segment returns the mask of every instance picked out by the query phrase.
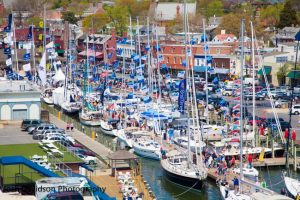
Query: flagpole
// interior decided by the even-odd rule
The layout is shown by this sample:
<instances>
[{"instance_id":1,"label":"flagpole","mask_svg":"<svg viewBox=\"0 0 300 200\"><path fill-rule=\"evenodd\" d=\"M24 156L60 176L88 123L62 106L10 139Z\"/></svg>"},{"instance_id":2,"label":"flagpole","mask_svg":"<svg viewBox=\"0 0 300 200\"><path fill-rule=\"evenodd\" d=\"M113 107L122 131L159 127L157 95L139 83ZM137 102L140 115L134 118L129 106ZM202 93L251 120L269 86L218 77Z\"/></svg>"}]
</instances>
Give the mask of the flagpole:
<instances>
[{"instance_id":1,"label":"flagpole","mask_svg":"<svg viewBox=\"0 0 300 200\"><path fill-rule=\"evenodd\" d=\"M14 52L15 50L14 54L15 52L16 64L17 76L17 80L19 80L19 74L18 76L19 71L18 60L18 55L17 55L18 53L16 43L16 38L15 27L13 15L13 11L12 14L12 25L14 37Z\"/></svg>"},{"instance_id":2,"label":"flagpole","mask_svg":"<svg viewBox=\"0 0 300 200\"><path fill-rule=\"evenodd\" d=\"M43 19L44 17L43 22L43 26L44 24L43 31L43 51L45 52L46 64L45 69L47 72L47 67L46 69L47 63L47 53L45 47L46 49L46 6L44 3L44 11L43 16L44 14Z\"/></svg>"},{"instance_id":3,"label":"flagpole","mask_svg":"<svg viewBox=\"0 0 300 200\"><path fill-rule=\"evenodd\" d=\"M33 55L32 54L33 60L33 65L35 73L34 75L36 76L36 66L35 55L35 51L34 36L34 26L32 25L31 33L32 35L32 41L31 39L32 44L30 45L32 45L32 49Z\"/></svg>"}]
</instances>

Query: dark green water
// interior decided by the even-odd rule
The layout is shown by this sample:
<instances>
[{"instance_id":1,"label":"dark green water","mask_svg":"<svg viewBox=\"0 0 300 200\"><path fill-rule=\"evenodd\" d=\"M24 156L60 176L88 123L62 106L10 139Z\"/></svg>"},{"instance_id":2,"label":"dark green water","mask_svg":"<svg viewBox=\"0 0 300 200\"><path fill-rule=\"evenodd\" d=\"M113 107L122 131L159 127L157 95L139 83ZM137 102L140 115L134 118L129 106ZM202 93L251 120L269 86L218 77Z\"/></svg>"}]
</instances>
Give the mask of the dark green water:
<instances>
[{"instance_id":1,"label":"dark green water","mask_svg":"<svg viewBox=\"0 0 300 200\"><path fill-rule=\"evenodd\" d=\"M163 172L159 162L143 158L142 159L142 169L143 175L145 179L149 184L157 199L160 200L217 200L222 199L220 194L219 189L216 185L215 181L209 179L205 181L204 189L200 192L191 191L187 191L187 189L177 185L169 181L163 176ZM282 188L284 188L284 184L282 176L282 172L284 169L284 167L273 167L268 169L266 168L257 168L260 172L260 177L265 179L268 188L275 191L279 193ZM100 143L111 143L113 138L109 136L104 135L99 132L99 128L91 128L100 134L98 138L97 138ZM300 174L293 174L293 177L300 179ZM78 116L71 118L75 119L78 124Z\"/></svg>"},{"instance_id":2,"label":"dark green water","mask_svg":"<svg viewBox=\"0 0 300 200\"><path fill-rule=\"evenodd\" d=\"M218 188L215 182L209 179L205 181L205 185L203 191L199 192L190 191L186 192L188 190L169 181L163 176L163 172L158 161L154 161L147 159L142 158L142 162L143 166L142 167L143 175L149 184L157 199L166 200L198 200L221 200L222 198ZM265 168L257 168L260 172L260 177L265 179L268 188L277 192L280 193L280 191L284 186L283 178L282 177L282 173L283 167L274 167L269 169ZM294 177L300 178L299 174L293 174Z\"/></svg>"}]
</instances>

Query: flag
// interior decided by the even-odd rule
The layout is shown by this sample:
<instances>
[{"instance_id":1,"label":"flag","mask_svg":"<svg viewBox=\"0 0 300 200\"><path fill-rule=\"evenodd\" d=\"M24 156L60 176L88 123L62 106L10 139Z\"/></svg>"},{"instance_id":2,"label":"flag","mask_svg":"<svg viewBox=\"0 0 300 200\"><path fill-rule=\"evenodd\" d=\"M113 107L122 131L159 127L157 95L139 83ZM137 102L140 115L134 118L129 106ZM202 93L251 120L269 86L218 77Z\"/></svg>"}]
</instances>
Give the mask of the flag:
<instances>
[{"instance_id":1,"label":"flag","mask_svg":"<svg viewBox=\"0 0 300 200\"><path fill-rule=\"evenodd\" d=\"M211 64L212 62L212 56L207 56L206 59L207 64Z\"/></svg>"},{"instance_id":2,"label":"flag","mask_svg":"<svg viewBox=\"0 0 300 200\"><path fill-rule=\"evenodd\" d=\"M210 67L208 67L208 73L213 74L215 73L214 68Z\"/></svg>"},{"instance_id":3,"label":"flag","mask_svg":"<svg viewBox=\"0 0 300 200\"><path fill-rule=\"evenodd\" d=\"M209 46L206 44L204 47L204 51L207 52L209 51Z\"/></svg>"},{"instance_id":4,"label":"flag","mask_svg":"<svg viewBox=\"0 0 300 200\"><path fill-rule=\"evenodd\" d=\"M240 104L238 104L234 106L233 109L234 110L240 109Z\"/></svg>"},{"instance_id":5,"label":"flag","mask_svg":"<svg viewBox=\"0 0 300 200\"><path fill-rule=\"evenodd\" d=\"M25 61L29 61L30 59L30 53L27 53L23 55L23 60Z\"/></svg>"},{"instance_id":6,"label":"flag","mask_svg":"<svg viewBox=\"0 0 300 200\"><path fill-rule=\"evenodd\" d=\"M128 38L124 37L121 42L122 44L126 44L127 40L127 39Z\"/></svg>"},{"instance_id":7,"label":"flag","mask_svg":"<svg viewBox=\"0 0 300 200\"><path fill-rule=\"evenodd\" d=\"M161 49L160 45L157 44L156 47L156 51L161 51Z\"/></svg>"},{"instance_id":8,"label":"flag","mask_svg":"<svg viewBox=\"0 0 300 200\"><path fill-rule=\"evenodd\" d=\"M137 79L139 83L144 83L144 76L137 76Z\"/></svg>"},{"instance_id":9,"label":"flag","mask_svg":"<svg viewBox=\"0 0 300 200\"><path fill-rule=\"evenodd\" d=\"M12 20L12 14L9 14L8 17L8 24L4 29L3 31L7 33L10 32L11 32Z\"/></svg>"},{"instance_id":10,"label":"flag","mask_svg":"<svg viewBox=\"0 0 300 200\"><path fill-rule=\"evenodd\" d=\"M112 53L109 53L107 57L109 59L111 59L113 55Z\"/></svg>"},{"instance_id":11,"label":"flag","mask_svg":"<svg viewBox=\"0 0 300 200\"><path fill-rule=\"evenodd\" d=\"M180 81L179 86L178 104L178 110L182 115L184 112L185 97L186 95L186 80L184 79Z\"/></svg>"},{"instance_id":12,"label":"flag","mask_svg":"<svg viewBox=\"0 0 300 200\"><path fill-rule=\"evenodd\" d=\"M12 54L11 49L10 47L6 47L8 48L4 48L4 54L9 55L11 55Z\"/></svg>"},{"instance_id":13,"label":"flag","mask_svg":"<svg viewBox=\"0 0 300 200\"><path fill-rule=\"evenodd\" d=\"M159 54L158 56L158 60L159 62L163 61L163 55Z\"/></svg>"},{"instance_id":14,"label":"flag","mask_svg":"<svg viewBox=\"0 0 300 200\"><path fill-rule=\"evenodd\" d=\"M39 78L40 78L42 85L45 85L46 81L46 53L44 52L41 59L38 69Z\"/></svg>"},{"instance_id":15,"label":"flag","mask_svg":"<svg viewBox=\"0 0 300 200\"><path fill-rule=\"evenodd\" d=\"M31 40L32 38L33 27L31 26L30 25L27 37L28 40Z\"/></svg>"},{"instance_id":16,"label":"flag","mask_svg":"<svg viewBox=\"0 0 300 200\"><path fill-rule=\"evenodd\" d=\"M150 50L150 45L146 45L145 50L148 51Z\"/></svg>"},{"instance_id":17,"label":"flag","mask_svg":"<svg viewBox=\"0 0 300 200\"><path fill-rule=\"evenodd\" d=\"M30 71L26 71L25 76L26 77L27 77L30 82L32 80L32 76Z\"/></svg>"},{"instance_id":18,"label":"flag","mask_svg":"<svg viewBox=\"0 0 300 200\"><path fill-rule=\"evenodd\" d=\"M212 82L213 84L218 85L219 84L219 80L218 77L215 77Z\"/></svg>"},{"instance_id":19,"label":"flag","mask_svg":"<svg viewBox=\"0 0 300 200\"><path fill-rule=\"evenodd\" d=\"M26 63L28 64L23 65L23 71L25 71L26 72L31 70L31 68L30 63Z\"/></svg>"},{"instance_id":20,"label":"flag","mask_svg":"<svg viewBox=\"0 0 300 200\"><path fill-rule=\"evenodd\" d=\"M146 59L147 61L147 55L144 55L140 58L145 61Z\"/></svg>"},{"instance_id":21,"label":"flag","mask_svg":"<svg viewBox=\"0 0 300 200\"><path fill-rule=\"evenodd\" d=\"M182 66L185 67L187 66L187 64L186 60L183 60L182 62Z\"/></svg>"},{"instance_id":22,"label":"flag","mask_svg":"<svg viewBox=\"0 0 300 200\"><path fill-rule=\"evenodd\" d=\"M180 78L184 78L185 72L186 71L179 71L177 77Z\"/></svg>"},{"instance_id":23,"label":"flag","mask_svg":"<svg viewBox=\"0 0 300 200\"><path fill-rule=\"evenodd\" d=\"M38 40L41 40L42 42L43 38L43 34L39 34L38 36Z\"/></svg>"},{"instance_id":24,"label":"flag","mask_svg":"<svg viewBox=\"0 0 300 200\"><path fill-rule=\"evenodd\" d=\"M116 54L118 55L122 55L123 50L120 48L116 50Z\"/></svg>"},{"instance_id":25,"label":"flag","mask_svg":"<svg viewBox=\"0 0 300 200\"><path fill-rule=\"evenodd\" d=\"M12 65L12 59L10 58L6 60L6 65L8 66Z\"/></svg>"}]
</instances>

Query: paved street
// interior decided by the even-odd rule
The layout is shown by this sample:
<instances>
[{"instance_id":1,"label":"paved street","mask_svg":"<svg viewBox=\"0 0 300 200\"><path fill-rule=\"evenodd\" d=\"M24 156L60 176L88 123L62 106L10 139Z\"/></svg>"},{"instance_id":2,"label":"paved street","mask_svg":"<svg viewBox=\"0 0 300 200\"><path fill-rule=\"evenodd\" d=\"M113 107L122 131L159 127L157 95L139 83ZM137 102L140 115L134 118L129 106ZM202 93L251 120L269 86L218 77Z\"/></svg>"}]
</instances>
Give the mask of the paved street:
<instances>
[{"instance_id":1,"label":"paved street","mask_svg":"<svg viewBox=\"0 0 300 200\"><path fill-rule=\"evenodd\" d=\"M37 143L38 141L32 139L32 135L30 135L25 131L21 131L20 126L20 124L15 124L13 125L5 125L2 127L0 127L0 145L11 144L22 144L33 143Z\"/></svg>"}]
</instances>

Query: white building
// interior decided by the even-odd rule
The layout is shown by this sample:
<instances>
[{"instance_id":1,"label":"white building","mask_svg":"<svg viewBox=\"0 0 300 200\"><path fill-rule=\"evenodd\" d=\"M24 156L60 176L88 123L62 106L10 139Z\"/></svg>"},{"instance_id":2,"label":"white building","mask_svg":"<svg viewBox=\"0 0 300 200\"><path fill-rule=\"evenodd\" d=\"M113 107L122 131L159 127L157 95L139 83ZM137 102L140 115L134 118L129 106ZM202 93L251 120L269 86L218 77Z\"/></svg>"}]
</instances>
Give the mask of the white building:
<instances>
[{"instance_id":1,"label":"white building","mask_svg":"<svg viewBox=\"0 0 300 200\"><path fill-rule=\"evenodd\" d=\"M35 119L40 119L40 92L31 86L28 82L24 81L14 81L4 80L0 82L0 120L12 120Z\"/></svg>"}]
</instances>

